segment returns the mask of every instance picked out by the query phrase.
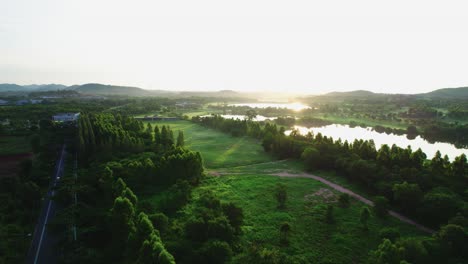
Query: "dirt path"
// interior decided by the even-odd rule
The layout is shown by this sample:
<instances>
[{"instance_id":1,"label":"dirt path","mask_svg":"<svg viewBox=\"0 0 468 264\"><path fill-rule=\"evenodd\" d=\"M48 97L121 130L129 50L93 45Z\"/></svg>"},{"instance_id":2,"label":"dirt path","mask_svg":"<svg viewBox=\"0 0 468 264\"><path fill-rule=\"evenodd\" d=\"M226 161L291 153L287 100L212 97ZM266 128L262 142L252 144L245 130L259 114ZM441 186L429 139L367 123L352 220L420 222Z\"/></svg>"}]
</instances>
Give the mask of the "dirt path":
<instances>
[{"instance_id":1,"label":"dirt path","mask_svg":"<svg viewBox=\"0 0 468 264\"><path fill-rule=\"evenodd\" d=\"M350 190L332 182L325 179L321 177L310 174L305 173L297 174L293 174L286 172L276 173L269 175L284 177L289 177L310 178L319 181L323 183L340 192L345 193L366 204L370 206L374 206L374 203L370 200L358 194L357 194ZM396 212L389 209L389 214L403 222L410 224L423 231L429 233L433 233L436 231L423 226L412 220Z\"/></svg>"}]
</instances>

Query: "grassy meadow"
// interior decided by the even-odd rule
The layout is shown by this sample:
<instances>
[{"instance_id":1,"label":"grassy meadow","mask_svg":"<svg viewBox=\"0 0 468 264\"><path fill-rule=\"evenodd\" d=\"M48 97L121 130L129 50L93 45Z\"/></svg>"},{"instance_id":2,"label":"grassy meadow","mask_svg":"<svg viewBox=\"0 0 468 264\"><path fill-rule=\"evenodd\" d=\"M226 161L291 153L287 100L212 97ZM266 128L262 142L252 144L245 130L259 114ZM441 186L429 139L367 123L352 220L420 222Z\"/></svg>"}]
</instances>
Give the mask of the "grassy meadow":
<instances>
[{"instance_id":1,"label":"grassy meadow","mask_svg":"<svg viewBox=\"0 0 468 264\"><path fill-rule=\"evenodd\" d=\"M202 153L208 176L202 182L200 186L194 189L193 196L195 200L204 190L212 190L224 202L233 202L244 209L244 223L241 244L246 247L253 243L288 254L300 263L363 263L367 257L368 251L376 248L381 241L379 230L385 227L396 227L403 236L413 236L424 235L418 230L391 217L382 220L373 216L369 221L369 231L364 231L359 221L361 208L364 204L352 199L349 208L340 208L336 203L339 193L314 179L277 177L271 174L282 172L299 173L304 171L301 161L285 160L276 160L268 154L264 152L259 142L249 138L238 138L185 121L173 121L171 122L156 122L159 126L170 125L174 132L183 129L187 147ZM277 183L286 184L288 197L285 209L278 209L276 200L273 195ZM281 246L279 227L284 222L288 222L292 228L288 246ZM327 204L334 204L335 224L326 224L325 215ZM165 192L156 191L152 193L146 193L142 198L157 204ZM188 204L177 217L191 214L192 204ZM242 254L237 254L231 262L235 263L242 262ZM338 178L331 175L325 175L328 179Z\"/></svg>"},{"instance_id":2,"label":"grassy meadow","mask_svg":"<svg viewBox=\"0 0 468 264\"><path fill-rule=\"evenodd\" d=\"M265 154L258 141L247 137L232 137L221 132L203 127L188 121L181 120L179 121L160 121L150 122L153 126L157 124L160 128L164 125L169 125L174 132L175 138L180 130L184 132L185 144L190 149L201 152L204 162L205 167L209 169L213 169L237 166L241 165L254 164L273 161L273 158Z\"/></svg>"}]
</instances>

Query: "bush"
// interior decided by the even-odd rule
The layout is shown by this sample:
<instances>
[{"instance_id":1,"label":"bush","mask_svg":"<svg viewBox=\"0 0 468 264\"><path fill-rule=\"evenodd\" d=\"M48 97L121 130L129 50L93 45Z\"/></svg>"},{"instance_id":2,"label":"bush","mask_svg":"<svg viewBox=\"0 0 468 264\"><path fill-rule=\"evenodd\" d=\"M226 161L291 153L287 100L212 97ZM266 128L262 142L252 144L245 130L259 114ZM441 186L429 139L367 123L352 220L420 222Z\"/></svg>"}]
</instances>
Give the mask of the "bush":
<instances>
[{"instance_id":1,"label":"bush","mask_svg":"<svg viewBox=\"0 0 468 264\"><path fill-rule=\"evenodd\" d=\"M379 235L381 239L388 239L393 242L395 242L400 238L400 234L399 229L387 227L389 228L384 228L380 230Z\"/></svg>"},{"instance_id":2,"label":"bush","mask_svg":"<svg viewBox=\"0 0 468 264\"><path fill-rule=\"evenodd\" d=\"M349 194L345 193L343 193L339 195L339 197L338 201L340 206L344 208L345 208L349 207L350 203L350 198Z\"/></svg>"},{"instance_id":3,"label":"bush","mask_svg":"<svg viewBox=\"0 0 468 264\"><path fill-rule=\"evenodd\" d=\"M284 208L287 206L285 206L287 198L287 190L285 185L283 184L279 184L279 182L276 186L275 195L276 200L277 198L278 204L278 208Z\"/></svg>"}]
</instances>

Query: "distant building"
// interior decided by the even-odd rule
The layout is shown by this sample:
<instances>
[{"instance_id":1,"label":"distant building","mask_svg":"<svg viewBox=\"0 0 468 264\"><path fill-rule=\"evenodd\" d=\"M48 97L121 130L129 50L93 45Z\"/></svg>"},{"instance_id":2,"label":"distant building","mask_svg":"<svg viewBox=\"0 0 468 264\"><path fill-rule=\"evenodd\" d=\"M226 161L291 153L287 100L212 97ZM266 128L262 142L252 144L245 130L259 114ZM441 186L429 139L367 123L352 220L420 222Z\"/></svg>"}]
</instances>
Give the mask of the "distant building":
<instances>
[{"instance_id":1,"label":"distant building","mask_svg":"<svg viewBox=\"0 0 468 264\"><path fill-rule=\"evenodd\" d=\"M80 113L58 113L52 117L53 121L58 122L74 122L78 120Z\"/></svg>"},{"instance_id":2,"label":"distant building","mask_svg":"<svg viewBox=\"0 0 468 264\"><path fill-rule=\"evenodd\" d=\"M43 100L39 99L30 99L30 103L33 104L38 104L42 103Z\"/></svg>"},{"instance_id":3,"label":"distant building","mask_svg":"<svg viewBox=\"0 0 468 264\"><path fill-rule=\"evenodd\" d=\"M23 100L25 99L16 101L16 105L24 105L29 103L29 100Z\"/></svg>"}]
</instances>

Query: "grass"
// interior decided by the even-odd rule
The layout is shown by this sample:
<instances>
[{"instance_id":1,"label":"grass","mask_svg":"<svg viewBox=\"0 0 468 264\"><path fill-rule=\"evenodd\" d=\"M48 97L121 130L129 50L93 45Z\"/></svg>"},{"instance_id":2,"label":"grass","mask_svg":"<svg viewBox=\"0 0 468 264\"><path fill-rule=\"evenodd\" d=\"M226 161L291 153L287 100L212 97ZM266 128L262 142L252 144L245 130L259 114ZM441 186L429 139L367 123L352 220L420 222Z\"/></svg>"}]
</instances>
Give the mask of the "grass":
<instances>
[{"instance_id":1,"label":"grass","mask_svg":"<svg viewBox=\"0 0 468 264\"><path fill-rule=\"evenodd\" d=\"M160 128L163 125L170 126L174 133L175 138L179 130L184 131L185 145L190 149L201 152L204 162L205 167L209 169L213 169L268 162L274 160L271 156L265 155L263 150L258 141L247 137L232 137L221 132L203 127L188 121L181 120L179 121L158 121L150 122L153 126L157 124Z\"/></svg>"},{"instance_id":2,"label":"grass","mask_svg":"<svg viewBox=\"0 0 468 264\"><path fill-rule=\"evenodd\" d=\"M363 231L359 222L360 210L364 204L353 200L349 208L341 208L336 205L334 209L335 223L330 225L325 222L325 213L326 205L319 196L314 200L309 197L322 188L330 189L325 185L312 179L298 178L286 178L267 176L261 173L257 173L216 177L208 177L203 183L201 187L196 189L194 197L204 190L208 189L212 190L225 202L233 202L243 208L245 217L243 231L242 244L246 245L254 241L270 248L275 248L291 256L313 263L320 263L328 259L336 263L359 263L363 262L369 250L375 248L381 241L378 232L382 227L394 227L399 229L403 236L413 236L422 235L419 231L390 217L382 220L373 216L369 222L369 232ZM280 210L273 195L276 183L282 183L286 185L288 190L288 199L286 209ZM279 246L279 226L284 222L289 222L292 227L289 247L283 247ZM337 195L336 191L329 190Z\"/></svg>"},{"instance_id":3,"label":"grass","mask_svg":"<svg viewBox=\"0 0 468 264\"><path fill-rule=\"evenodd\" d=\"M12 155L24 153L31 152L31 148L28 137L24 136L0 136L0 155Z\"/></svg>"},{"instance_id":4,"label":"grass","mask_svg":"<svg viewBox=\"0 0 468 264\"><path fill-rule=\"evenodd\" d=\"M208 175L193 192L193 201L206 189L214 191L223 202L232 202L243 208L244 214L243 234L240 240L241 245L245 248L252 243L258 243L268 248L273 248L290 256L300 263L364 263L369 251L375 249L381 240L378 234L383 227L396 227L403 236L424 236L419 230L392 217L382 219L372 216L369 222L369 231L364 231L359 221L360 211L364 204L352 198L350 208L342 208L317 192L326 189L335 198L340 194L316 180L304 178L284 178L270 175L278 172L301 173L305 171L302 162L294 160L276 160L262 150L260 143L249 138L238 138L185 121L172 121L170 122L151 122L160 125L170 125L174 132L183 129L187 147L202 153ZM288 197L286 209L278 209L273 193L277 182L287 185ZM289 246L279 246L279 226L284 222L288 222L292 227ZM327 202L334 203L335 224L328 224L324 221ZM164 191L147 192L142 198L157 204L163 195ZM325 177L341 184L350 189L356 189L344 179L328 173ZM188 204L176 217L190 215L193 204ZM242 252L233 258L233 263L241 263Z\"/></svg>"}]
</instances>

